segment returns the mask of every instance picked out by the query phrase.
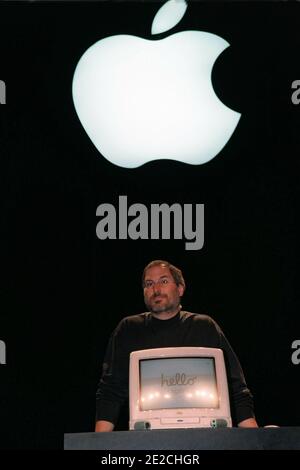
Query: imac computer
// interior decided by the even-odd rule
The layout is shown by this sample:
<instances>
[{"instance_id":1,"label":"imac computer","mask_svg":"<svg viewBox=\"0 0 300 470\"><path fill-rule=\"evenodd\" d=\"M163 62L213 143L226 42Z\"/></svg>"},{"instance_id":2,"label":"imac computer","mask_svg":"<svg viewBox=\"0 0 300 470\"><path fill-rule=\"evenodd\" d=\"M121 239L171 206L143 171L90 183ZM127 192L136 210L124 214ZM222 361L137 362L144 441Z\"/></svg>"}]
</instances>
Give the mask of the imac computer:
<instances>
[{"instance_id":1,"label":"imac computer","mask_svg":"<svg viewBox=\"0 0 300 470\"><path fill-rule=\"evenodd\" d=\"M159 348L134 351L130 355L129 392L130 421L129 426L130 430L151 429L189 428L214 427L232 427L226 371L222 349L201 347L172 347L170 348Z\"/></svg>"}]
</instances>

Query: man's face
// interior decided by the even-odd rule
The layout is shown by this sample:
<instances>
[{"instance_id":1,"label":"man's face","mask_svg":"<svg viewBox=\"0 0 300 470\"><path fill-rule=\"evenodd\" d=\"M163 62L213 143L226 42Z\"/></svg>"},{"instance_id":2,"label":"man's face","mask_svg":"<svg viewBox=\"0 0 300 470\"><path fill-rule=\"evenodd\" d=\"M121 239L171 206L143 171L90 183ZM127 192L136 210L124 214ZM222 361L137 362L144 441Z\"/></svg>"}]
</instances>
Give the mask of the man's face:
<instances>
[{"instance_id":1,"label":"man's face","mask_svg":"<svg viewBox=\"0 0 300 470\"><path fill-rule=\"evenodd\" d=\"M168 267L161 265L150 267L146 272L144 283L144 299L146 306L151 312L156 313L168 312L171 313L176 313L180 304L180 298L183 294L184 289L182 285L177 286Z\"/></svg>"}]
</instances>

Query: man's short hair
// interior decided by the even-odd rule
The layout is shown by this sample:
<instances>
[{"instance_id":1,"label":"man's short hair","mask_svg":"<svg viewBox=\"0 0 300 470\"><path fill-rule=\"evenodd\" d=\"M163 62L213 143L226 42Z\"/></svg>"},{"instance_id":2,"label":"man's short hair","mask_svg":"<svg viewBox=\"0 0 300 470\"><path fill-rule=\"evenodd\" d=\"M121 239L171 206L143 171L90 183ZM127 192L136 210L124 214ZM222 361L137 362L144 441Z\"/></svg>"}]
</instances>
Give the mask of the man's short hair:
<instances>
[{"instance_id":1,"label":"man's short hair","mask_svg":"<svg viewBox=\"0 0 300 470\"><path fill-rule=\"evenodd\" d=\"M168 268L177 286L181 284L185 290L185 281L181 270L167 261L163 260L154 260L147 264L147 265L144 269L142 277L142 284L144 288L144 283L146 272L149 269L155 266L164 266Z\"/></svg>"}]
</instances>

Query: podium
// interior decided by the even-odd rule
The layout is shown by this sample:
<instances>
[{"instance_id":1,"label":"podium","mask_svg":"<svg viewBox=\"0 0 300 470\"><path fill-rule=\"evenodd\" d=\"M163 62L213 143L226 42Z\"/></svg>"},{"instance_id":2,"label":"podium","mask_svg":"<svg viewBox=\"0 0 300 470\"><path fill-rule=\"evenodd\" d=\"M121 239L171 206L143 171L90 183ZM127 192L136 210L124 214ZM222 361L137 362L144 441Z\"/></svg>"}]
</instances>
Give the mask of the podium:
<instances>
[{"instance_id":1,"label":"podium","mask_svg":"<svg viewBox=\"0 0 300 470\"><path fill-rule=\"evenodd\" d=\"M213 429L209 428L185 429L151 430L127 431L117 431L101 433L85 433L65 434L64 439L64 450L71 450L188 450L300 450L300 427L282 427L280 428L227 428Z\"/></svg>"}]
</instances>

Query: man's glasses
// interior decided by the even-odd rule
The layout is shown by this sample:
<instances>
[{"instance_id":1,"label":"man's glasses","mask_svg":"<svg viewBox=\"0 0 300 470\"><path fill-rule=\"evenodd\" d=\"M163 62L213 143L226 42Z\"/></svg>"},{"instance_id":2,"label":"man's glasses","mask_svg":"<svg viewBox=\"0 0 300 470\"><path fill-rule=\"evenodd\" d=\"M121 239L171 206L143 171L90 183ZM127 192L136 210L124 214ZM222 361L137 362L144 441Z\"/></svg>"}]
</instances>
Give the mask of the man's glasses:
<instances>
[{"instance_id":1,"label":"man's glasses","mask_svg":"<svg viewBox=\"0 0 300 470\"><path fill-rule=\"evenodd\" d=\"M176 282L172 280L167 278L162 278L160 279L156 280L158 281L148 280L144 281L144 288L149 289L149 288L153 288L156 285L162 286L164 287L171 283L172 283Z\"/></svg>"}]
</instances>

